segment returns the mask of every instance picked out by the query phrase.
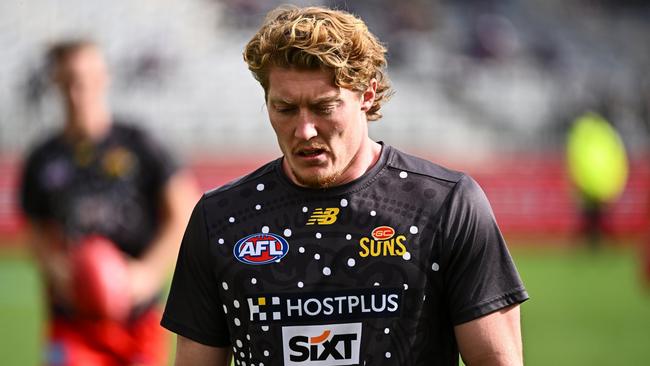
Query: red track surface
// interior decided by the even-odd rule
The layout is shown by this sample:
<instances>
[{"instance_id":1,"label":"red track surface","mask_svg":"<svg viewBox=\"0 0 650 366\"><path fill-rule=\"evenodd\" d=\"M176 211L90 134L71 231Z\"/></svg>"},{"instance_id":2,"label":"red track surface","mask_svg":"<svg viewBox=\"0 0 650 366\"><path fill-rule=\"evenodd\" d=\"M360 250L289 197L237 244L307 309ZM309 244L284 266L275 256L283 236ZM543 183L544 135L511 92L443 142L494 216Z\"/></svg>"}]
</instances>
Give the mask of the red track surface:
<instances>
[{"instance_id":1,"label":"red track surface","mask_svg":"<svg viewBox=\"0 0 650 366\"><path fill-rule=\"evenodd\" d=\"M505 158L480 167L466 169L478 181L485 191L492 205L499 224L506 235L571 235L578 231L580 223L579 211L573 191L564 168L564 163L561 156L539 158L521 156L515 159ZM605 229L613 236L626 236L644 234L648 229L648 209L650 201L650 165L645 157L633 158L630 167L630 176L624 193L616 203L612 204L605 217ZM16 159L5 157L0 159L0 243L20 234L24 224L17 208L17 193L19 165ZM202 189L206 190L218 186L253 170L261 164L259 159L230 159L218 160L199 159L190 166L197 178Z\"/></svg>"}]
</instances>

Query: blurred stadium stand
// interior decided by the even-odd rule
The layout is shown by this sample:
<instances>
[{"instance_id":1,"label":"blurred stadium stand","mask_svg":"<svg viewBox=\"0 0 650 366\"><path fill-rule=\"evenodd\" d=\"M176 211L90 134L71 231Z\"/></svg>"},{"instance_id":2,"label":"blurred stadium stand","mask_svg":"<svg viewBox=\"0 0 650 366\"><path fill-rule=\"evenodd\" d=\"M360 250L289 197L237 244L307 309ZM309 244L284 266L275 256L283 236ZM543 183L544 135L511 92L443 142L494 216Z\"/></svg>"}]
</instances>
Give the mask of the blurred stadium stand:
<instances>
[{"instance_id":1,"label":"blurred stadium stand","mask_svg":"<svg viewBox=\"0 0 650 366\"><path fill-rule=\"evenodd\" d=\"M606 116L621 133L631 158L630 180L624 194L608 214L606 222L610 232L621 236L646 232L650 184L649 140L650 132L650 7L646 1L561 0L351 1L338 0L302 1L295 4L323 4L347 9L362 16L390 49L389 71L396 93L384 110L384 119L371 125L372 136L405 150L472 173L485 189L506 234L574 234L578 225L578 212L565 169L563 149L570 120L589 108ZM104 46L113 71L112 105L117 113L128 113L190 163L205 188L216 186L279 154L275 138L267 122L262 92L241 60L242 48L267 11L282 2L247 0L191 0L103 1L63 0L48 2L24 0L0 2L0 203L0 237L18 234L21 224L15 201L18 168L24 151L60 121L61 112L41 57L47 44L65 36L90 36Z\"/></svg>"}]
</instances>

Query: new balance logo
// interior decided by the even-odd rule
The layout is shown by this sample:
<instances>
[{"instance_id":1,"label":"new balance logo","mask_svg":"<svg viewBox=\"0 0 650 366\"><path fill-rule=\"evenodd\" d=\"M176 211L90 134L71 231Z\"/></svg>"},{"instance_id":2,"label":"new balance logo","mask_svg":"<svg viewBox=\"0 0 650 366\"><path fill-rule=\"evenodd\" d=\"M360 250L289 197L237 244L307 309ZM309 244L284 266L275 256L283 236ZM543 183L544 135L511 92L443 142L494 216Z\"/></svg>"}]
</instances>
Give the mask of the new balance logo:
<instances>
[{"instance_id":1,"label":"new balance logo","mask_svg":"<svg viewBox=\"0 0 650 366\"><path fill-rule=\"evenodd\" d=\"M330 225L336 222L338 213L340 212L339 208L315 208L308 221L306 225Z\"/></svg>"}]
</instances>

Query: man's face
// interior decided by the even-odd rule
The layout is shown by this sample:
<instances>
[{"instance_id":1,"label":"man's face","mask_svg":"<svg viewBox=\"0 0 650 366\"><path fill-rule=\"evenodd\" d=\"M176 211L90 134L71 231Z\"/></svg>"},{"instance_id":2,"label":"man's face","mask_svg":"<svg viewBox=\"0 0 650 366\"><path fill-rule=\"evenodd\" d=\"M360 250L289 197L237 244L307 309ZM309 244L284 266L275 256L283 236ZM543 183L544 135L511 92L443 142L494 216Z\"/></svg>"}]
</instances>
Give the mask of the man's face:
<instances>
[{"instance_id":1,"label":"man's face","mask_svg":"<svg viewBox=\"0 0 650 366\"><path fill-rule=\"evenodd\" d=\"M82 131L91 130L96 127L84 124L97 123L93 117L98 109L103 107L106 97L108 82L108 75L102 55L96 48L89 46L75 51L66 57L56 69L55 74L55 80L59 87L66 104L68 112L72 115L72 120L80 126L74 126Z\"/></svg>"},{"instance_id":2,"label":"man's face","mask_svg":"<svg viewBox=\"0 0 650 366\"><path fill-rule=\"evenodd\" d=\"M374 100L375 82L364 94L334 85L333 72L324 70L300 70L289 68L274 67L270 70L267 103L269 117L284 156L283 167L288 176L297 184L308 187L321 188L343 184L357 178L367 170L366 160L358 157L367 155L372 143L368 136L366 112Z\"/></svg>"}]
</instances>

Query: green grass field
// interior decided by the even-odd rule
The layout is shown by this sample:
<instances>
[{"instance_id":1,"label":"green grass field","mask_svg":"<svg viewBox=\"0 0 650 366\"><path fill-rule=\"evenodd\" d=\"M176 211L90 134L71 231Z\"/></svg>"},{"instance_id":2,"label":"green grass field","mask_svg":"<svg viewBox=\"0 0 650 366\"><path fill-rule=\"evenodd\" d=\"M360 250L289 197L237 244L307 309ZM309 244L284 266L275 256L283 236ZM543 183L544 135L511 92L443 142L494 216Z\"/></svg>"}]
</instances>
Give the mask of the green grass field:
<instances>
[{"instance_id":1,"label":"green grass field","mask_svg":"<svg viewBox=\"0 0 650 366\"><path fill-rule=\"evenodd\" d=\"M526 365L535 366L590 365L650 365L650 289L644 289L640 281L636 252L630 246L607 249L594 253L582 249L552 248L521 248L514 245L513 254L532 299L522 305L522 321ZM0 364L12 366L40 365L40 335L43 319L38 273L22 251L0 251Z\"/></svg>"}]
</instances>

